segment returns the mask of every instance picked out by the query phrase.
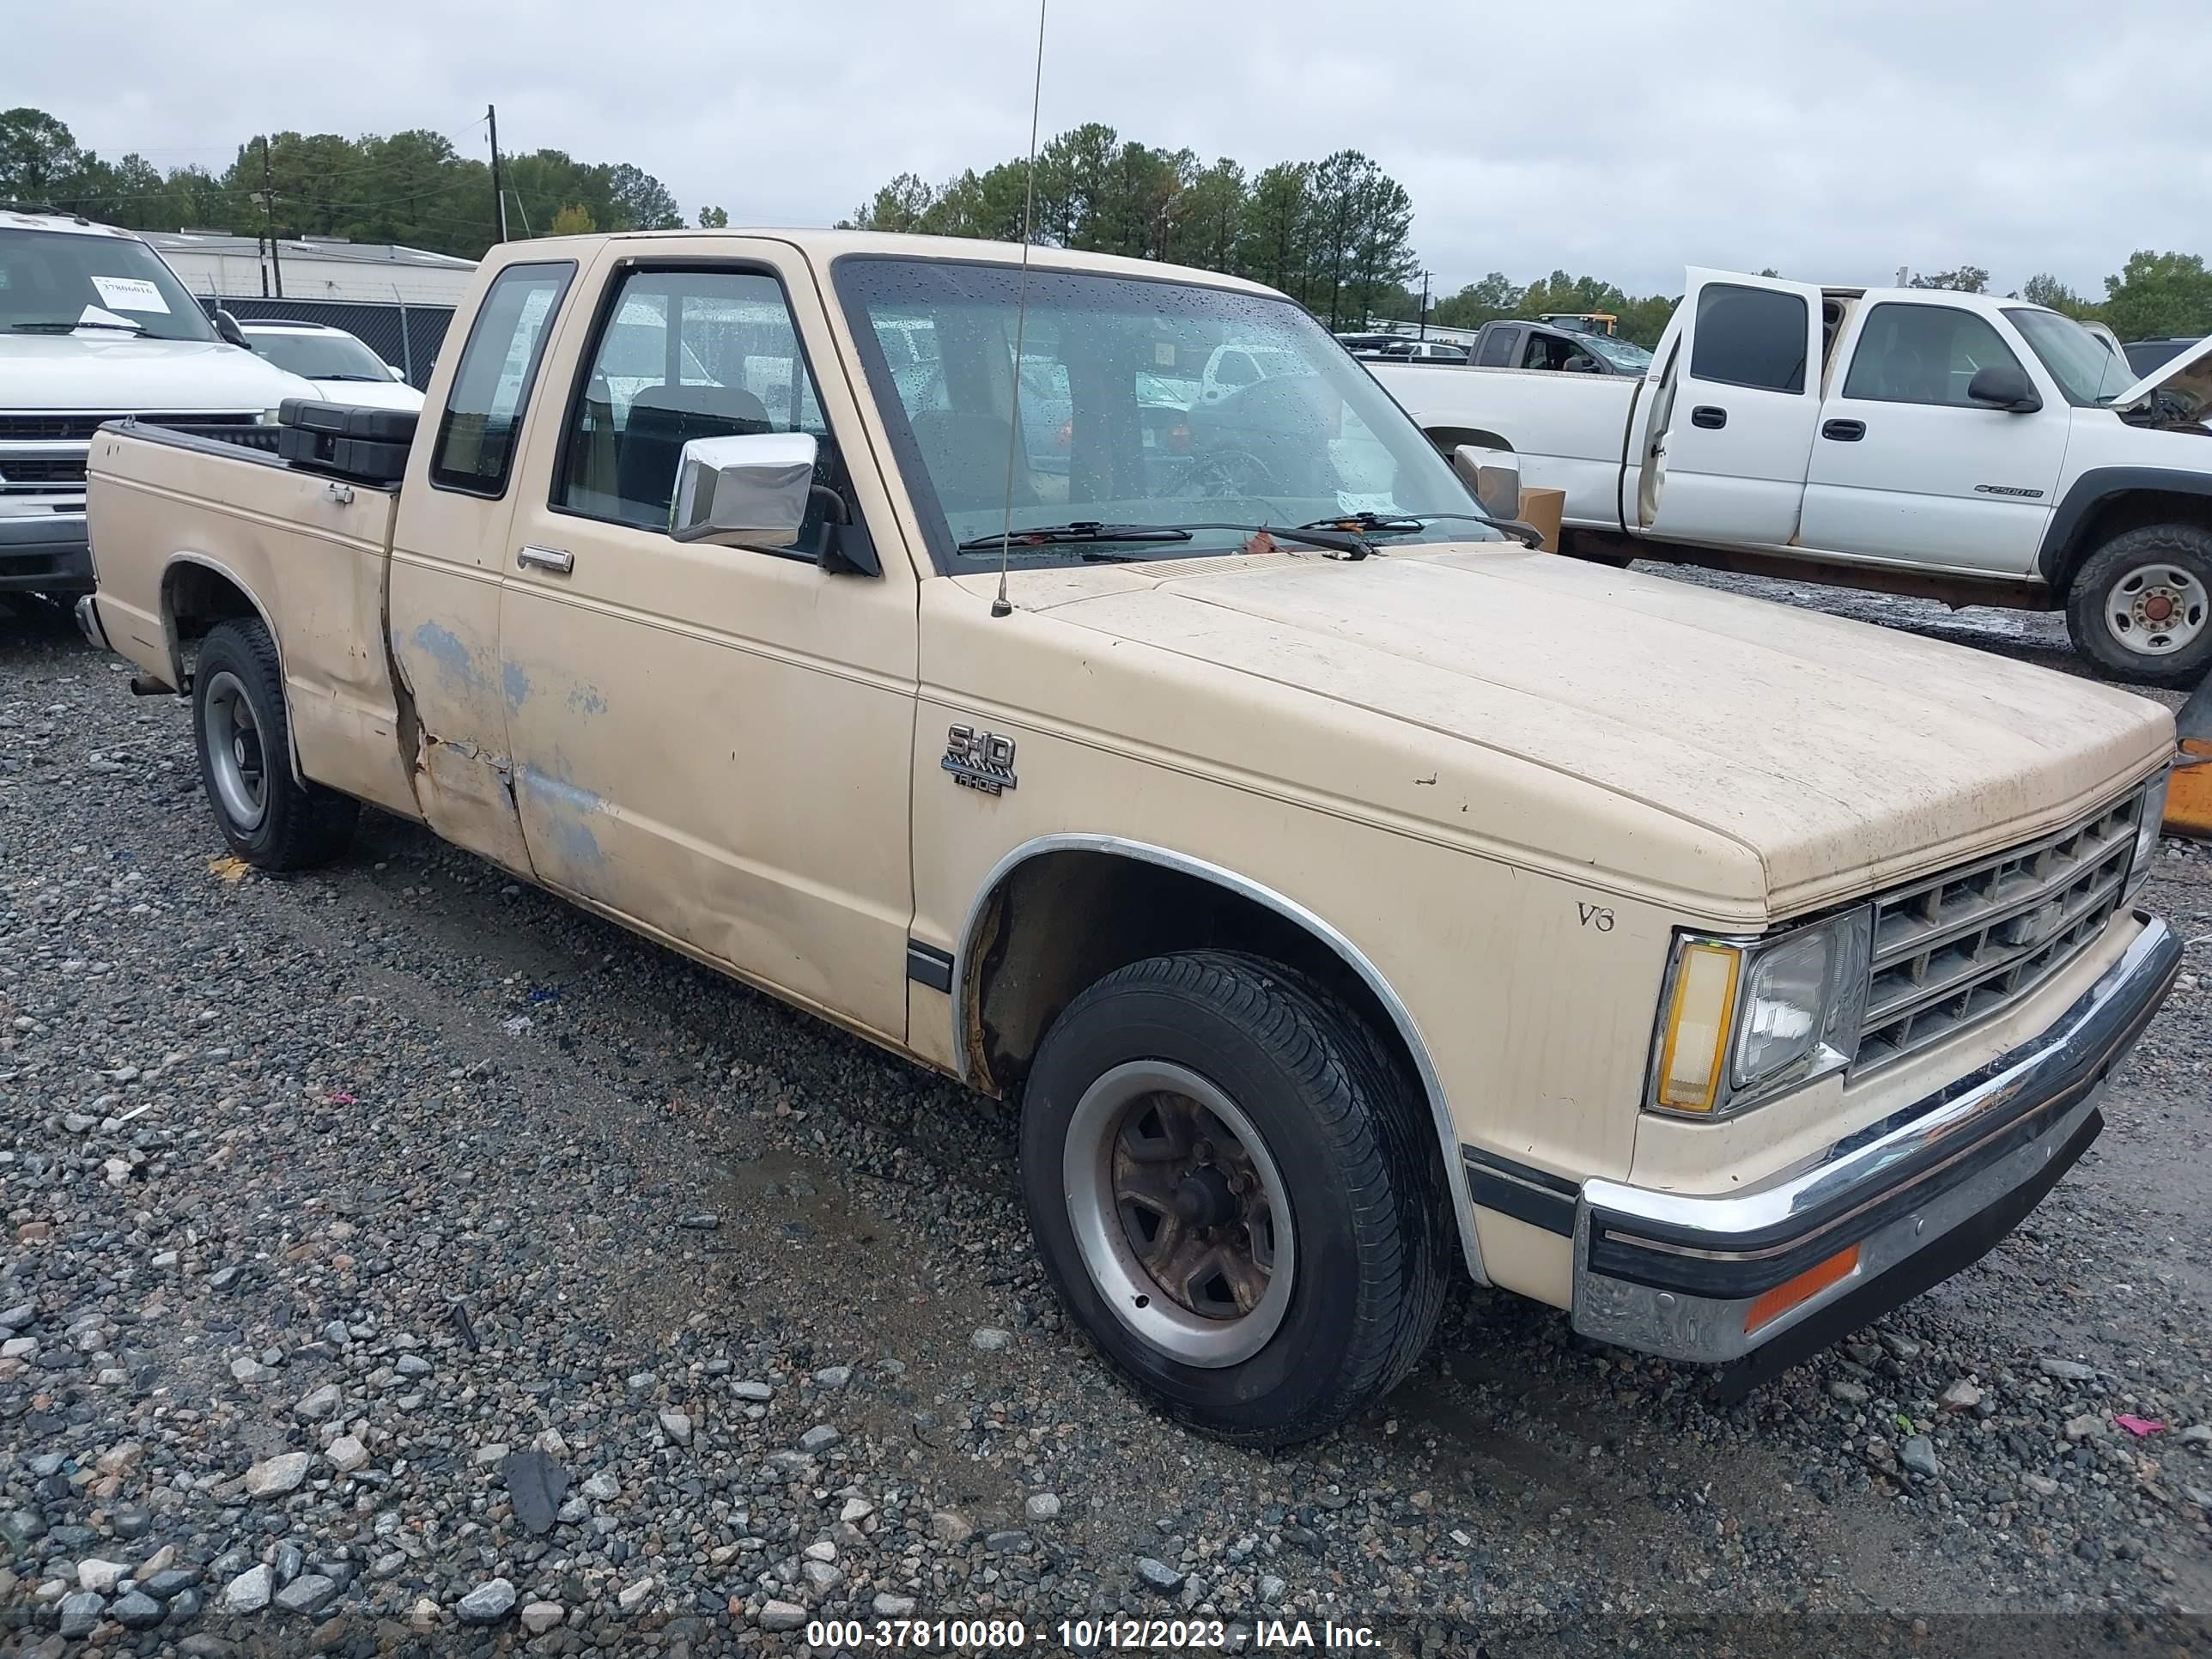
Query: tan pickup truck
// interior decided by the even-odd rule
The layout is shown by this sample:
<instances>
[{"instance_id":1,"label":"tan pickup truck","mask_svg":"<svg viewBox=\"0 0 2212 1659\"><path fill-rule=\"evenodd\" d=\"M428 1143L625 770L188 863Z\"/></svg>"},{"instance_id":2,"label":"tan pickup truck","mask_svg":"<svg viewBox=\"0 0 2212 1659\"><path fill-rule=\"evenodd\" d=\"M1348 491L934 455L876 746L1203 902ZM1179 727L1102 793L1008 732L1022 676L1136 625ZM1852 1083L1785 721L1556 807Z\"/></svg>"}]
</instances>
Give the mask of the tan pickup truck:
<instances>
[{"instance_id":1,"label":"tan pickup truck","mask_svg":"<svg viewBox=\"0 0 2212 1659\"><path fill-rule=\"evenodd\" d=\"M1423 1353L1453 1269L1559 1308L1589 1336L1757 1381L1979 1256L2036 1202L2099 1133L2101 1086L2167 992L2179 944L2132 902L2154 844L2172 722L2151 702L1959 647L1539 553L1501 535L1416 426L1302 309L1251 283L1150 264L932 239L763 232L580 237L503 246L480 269L410 447L372 433L277 456L127 422L101 428L90 453L91 637L191 699L207 795L235 853L268 869L337 858L363 801L1021 1109L1019 1186L1066 1308L1114 1364L1179 1417L1254 1443L1314 1435L1377 1400Z\"/></svg>"}]
</instances>

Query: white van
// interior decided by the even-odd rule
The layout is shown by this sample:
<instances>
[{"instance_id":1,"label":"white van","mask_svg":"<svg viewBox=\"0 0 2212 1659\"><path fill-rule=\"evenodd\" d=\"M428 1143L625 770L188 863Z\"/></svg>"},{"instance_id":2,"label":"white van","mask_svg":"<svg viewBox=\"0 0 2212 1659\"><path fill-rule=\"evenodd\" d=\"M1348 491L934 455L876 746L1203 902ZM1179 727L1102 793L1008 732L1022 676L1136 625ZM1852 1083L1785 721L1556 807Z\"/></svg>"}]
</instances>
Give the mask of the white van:
<instances>
[{"instance_id":1,"label":"white van","mask_svg":"<svg viewBox=\"0 0 2212 1659\"><path fill-rule=\"evenodd\" d=\"M318 396L313 387L225 337L152 248L133 233L67 216L0 211L0 592L36 591L57 594L90 592L94 585L84 514L84 460L92 433L103 422L130 416L165 426L216 436L223 429L273 424L283 398Z\"/></svg>"}]
</instances>

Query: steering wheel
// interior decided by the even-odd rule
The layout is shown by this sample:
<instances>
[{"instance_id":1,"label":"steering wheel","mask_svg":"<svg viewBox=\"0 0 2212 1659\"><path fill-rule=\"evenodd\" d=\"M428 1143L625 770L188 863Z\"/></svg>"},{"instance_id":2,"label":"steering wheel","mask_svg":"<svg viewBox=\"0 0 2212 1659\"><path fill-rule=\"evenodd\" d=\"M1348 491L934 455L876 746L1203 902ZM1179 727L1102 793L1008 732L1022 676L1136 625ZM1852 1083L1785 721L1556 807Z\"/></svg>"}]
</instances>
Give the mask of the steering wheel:
<instances>
[{"instance_id":1,"label":"steering wheel","mask_svg":"<svg viewBox=\"0 0 2212 1659\"><path fill-rule=\"evenodd\" d=\"M1278 494L1280 487L1271 469L1255 453L1242 449L1222 449L1210 453L1197 461L1184 482L1189 489L1202 498L1252 498Z\"/></svg>"}]
</instances>

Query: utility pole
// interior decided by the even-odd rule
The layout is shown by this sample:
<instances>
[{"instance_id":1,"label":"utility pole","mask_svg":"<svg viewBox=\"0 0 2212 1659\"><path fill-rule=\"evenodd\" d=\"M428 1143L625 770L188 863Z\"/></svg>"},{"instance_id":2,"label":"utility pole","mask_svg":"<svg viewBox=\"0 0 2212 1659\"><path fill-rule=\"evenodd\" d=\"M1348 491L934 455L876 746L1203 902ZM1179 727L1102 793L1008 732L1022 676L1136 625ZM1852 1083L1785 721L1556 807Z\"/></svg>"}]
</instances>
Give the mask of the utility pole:
<instances>
[{"instance_id":1,"label":"utility pole","mask_svg":"<svg viewBox=\"0 0 2212 1659\"><path fill-rule=\"evenodd\" d=\"M259 192L264 207L271 265L274 273L276 298L283 299L281 258L274 217L274 196L269 141L265 134L260 139L263 156L264 189Z\"/></svg>"},{"instance_id":2,"label":"utility pole","mask_svg":"<svg viewBox=\"0 0 2212 1659\"><path fill-rule=\"evenodd\" d=\"M488 105L487 113L491 156L491 174L495 194L495 240L503 241L507 239L507 216L501 157L497 137L495 106Z\"/></svg>"},{"instance_id":3,"label":"utility pole","mask_svg":"<svg viewBox=\"0 0 2212 1659\"><path fill-rule=\"evenodd\" d=\"M1425 342L1431 273L1425 270L1422 272L1424 283L1421 295L1419 317L1419 338Z\"/></svg>"}]
</instances>

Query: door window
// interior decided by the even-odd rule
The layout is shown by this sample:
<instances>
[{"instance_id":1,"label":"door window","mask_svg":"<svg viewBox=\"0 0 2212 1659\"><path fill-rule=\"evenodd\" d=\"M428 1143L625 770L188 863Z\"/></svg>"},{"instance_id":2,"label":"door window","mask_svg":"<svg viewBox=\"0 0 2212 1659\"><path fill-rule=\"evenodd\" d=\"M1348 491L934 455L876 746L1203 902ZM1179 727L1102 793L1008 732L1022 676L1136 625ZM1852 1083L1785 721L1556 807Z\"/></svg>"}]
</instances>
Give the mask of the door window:
<instances>
[{"instance_id":1,"label":"door window","mask_svg":"<svg viewBox=\"0 0 2212 1659\"><path fill-rule=\"evenodd\" d=\"M835 452L784 293L774 276L748 270L636 270L627 276L601 320L570 415L553 506L580 515L665 532L684 446L691 440L763 433L805 432L817 439L817 481L835 487L838 478ZM817 495L793 550L817 552L828 505Z\"/></svg>"},{"instance_id":2,"label":"door window","mask_svg":"<svg viewBox=\"0 0 2212 1659\"><path fill-rule=\"evenodd\" d=\"M473 322L449 392L431 465L430 480L439 487L496 498L504 494L520 423L556 311L575 269L570 263L510 265L494 280Z\"/></svg>"},{"instance_id":3,"label":"door window","mask_svg":"<svg viewBox=\"0 0 2212 1659\"><path fill-rule=\"evenodd\" d=\"M1842 394L1854 399L1979 408L1966 393L1977 371L1994 364L2020 368L2019 361L1986 319L1953 306L1885 302L1874 307L1863 325Z\"/></svg>"},{"instance_id":4,"label":"door window","mask_svg":"<svg viewBox=\"0 0 2212 1659\"><path fill-rule=\"evenodd\" d=\"M1492 331L1482 341L1479 362L1481 366L1511 366L1515 343L1520 331L1516 330L1507 328Z\"/></svg>"},{"instance_id":5,"label":"door window","mask_svg":"<svg viewBox=\"0 0 2212 1659\"><path fill-rule=\"evenodd\" d=\"M1713 282L1699 290L1689 374L1694 380L1789 393L1800 393L1805 389L1809 322L1805 298L1793 293Z\"/></svg>"}]
</instances>

